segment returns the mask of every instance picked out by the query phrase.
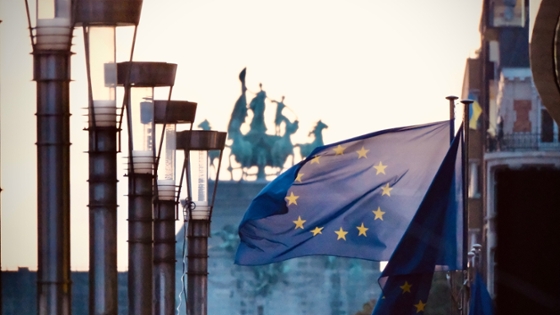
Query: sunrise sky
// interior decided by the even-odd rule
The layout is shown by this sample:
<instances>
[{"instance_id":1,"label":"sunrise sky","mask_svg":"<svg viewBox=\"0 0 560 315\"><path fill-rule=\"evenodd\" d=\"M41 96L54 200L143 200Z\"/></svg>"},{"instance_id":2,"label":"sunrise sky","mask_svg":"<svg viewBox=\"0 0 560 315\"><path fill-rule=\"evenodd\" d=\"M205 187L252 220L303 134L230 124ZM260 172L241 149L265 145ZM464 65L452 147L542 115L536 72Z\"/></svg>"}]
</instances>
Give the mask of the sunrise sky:
<instances>
[{"instance_id":1,"label":"sunrise sky","mask_svg":"<svg viewBox=\"0 0 560 315\"><path fill-rule=\"evenodd\" d=\"M449 111L446 95L460 95L466 58L475 56L480 43L478 30L482 0L266 0L144 0L135 53L134 61L163 61L179 64L172 99L198 102L197 123L207 118L214 129L225 131L235 102L240 92L238 73L247 66L248 101L261 83L269 98L267 122L269 133L274 133L273 116L276 106L269 100L278 100L283 96L290 111L284 112L290 119L299 119L299 129L291 139L295 143L311 142L308 133L319 119L329 126L323 133L326 144L382 129L448 119ZM36 84L32 80L32 58L24 1L0 0L0 64L2 223L2 268L12 270L22 266L37 269L36 174ZM73 44L71 98L71 254L72 270L88 270L88 239L87 132L83 130L86 126L87 86L81 29L75 29ZM120 270L127 270L127 215L125 165L124 153L117 156L122 163L119 176L118 266ZM131 28L118 28L118 63L126 60L129 52L119 48L129 46Z\"/></svg>"}]
</instances>

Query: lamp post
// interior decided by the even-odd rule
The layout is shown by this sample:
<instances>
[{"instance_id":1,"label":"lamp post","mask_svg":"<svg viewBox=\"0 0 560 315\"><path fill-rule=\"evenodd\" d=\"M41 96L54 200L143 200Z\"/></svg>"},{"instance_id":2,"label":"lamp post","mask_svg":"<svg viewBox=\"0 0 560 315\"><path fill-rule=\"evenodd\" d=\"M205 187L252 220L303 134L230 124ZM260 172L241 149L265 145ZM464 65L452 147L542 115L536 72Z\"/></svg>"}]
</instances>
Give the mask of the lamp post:
<instances>
[{"instance_id":1,"label":"lamp post","mask_svg":"<svg viewBox=\"0 0 560 315\"><path fill-rule=\"evenodd\" d=\"M117 71L116 66L116 26L132 26L136 29L139 21L142 4L142 0L116 1L92 0L76 0L75 20L77 26L82 26L85 50L88 88L88 112L89 124L87 129L89 137L89 284L89 314L99 314L116 315L118 311L117 234L117 153L120 149L116 141L121 128L122 112L117 115L116 98ZM132 57L133 46L130 54Z\"/></svg>"},{"instance_id":2,"label":"lamp post","mask_svg":"<svg viewBox=\"0 0 560 315\"><path fill-rule=\"evenodd\" d=\"M155 100L153 104L153 115L156 126L156 135L161 133L157 156L157 183L154 187L156 191L154 203L154 301L154 315L175 315L175 246L176 242L175 233L175 223L178 217L177 212L179 193L175 178L176 170L175 164L176 140L175 141L176 124L190 123L190 130L195 117L197 103L185 101L161 101Z\"/></svg>"},{"instance_id":3,"label":"lamp post","mask_svg":"<svg viewBox=\"0 0 560 315\"><path fill-rule=\"evenodd\" d=\"M207 315L207 288L208 266L208 239L210 232L210 223L217 186L222 155L225 144L227 132L194 130L196 131L185 131L177 133L177 148L185 151L185 163L184 170L186 174L187 192L186 208L187 212L185 216L188 242L187 281L187 315ZM219 161L214 186L211 197L208 196L209 179L208 174L208 151L219 150Z\"/></svg>"},{"instance_id":4,"label":"lamp post","mask_svg":"<svg viewBox=\"0 0 560 315\"><path fill-rule=\"evenodd\" d=\"M124 87L124 108L127 116L128 148L129 159L128 164L128 181L129 239L128 243L129 251L128 290L129 313L137 315L151 315L153 311L153 274L152 270L153 258L153 218L152 211L154 176L154 167L156 163L156 150L154 137L155 123L153 117L153 108L154 90L159 87L168 88L170 97L174 82L177 65L163 62L124 62L117 64L117 84Z\"/></svg>"},{"instance_id":5,"label":"lamp post","mask_svg":"<svg viewBox=\"0 0 560 315\"><path fill-rule=\"evenodd\" d=\"M73 26L71 10L72 0L36 0L35 5L35 24L32 25L29 3L25 1L33 53L34 71L33 77L37 84L37 198L38 252L37 289L38 314L66 315L71 313L70 245L70 120L69 97L71 43Z\"/></svg>"}]
</instances>

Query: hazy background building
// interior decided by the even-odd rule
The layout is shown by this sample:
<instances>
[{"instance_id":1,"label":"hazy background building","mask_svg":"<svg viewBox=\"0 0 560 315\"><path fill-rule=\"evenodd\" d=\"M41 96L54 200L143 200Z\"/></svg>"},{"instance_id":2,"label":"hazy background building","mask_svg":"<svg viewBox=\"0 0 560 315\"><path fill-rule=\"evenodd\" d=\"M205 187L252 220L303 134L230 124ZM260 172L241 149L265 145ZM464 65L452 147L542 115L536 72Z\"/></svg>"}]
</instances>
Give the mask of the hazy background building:
<instances>
[{"instance_id":1,"label":"hazy background building","mask_svg":"<svg viewBox=\"0 0 560 315\"><path fill-rule=\"evenodd\" d=\"M483 250L482 268L491 294L495 298L498 314L530 313L535 314L551 314L559 311L560 290L557 285L560 280L559 260L557 252L560 247L560 193L560 144L558 134L558 126L550 112L552 108L544 106L534 81L530 53L530 31L537 13L529 10L538 10L540 1L513 0L484 0L480 25L481 43L477 58L467 59L462 97L474 99L480 104L482 111L479 121L473 123L470 131L469 158L469 244L481 243ZM549 9L545 8L544 15L554 14ZM535 55L532 60L547 57ZM552 3L552 7L558 7L558 2Z\"/></svg>"}]
</instances>

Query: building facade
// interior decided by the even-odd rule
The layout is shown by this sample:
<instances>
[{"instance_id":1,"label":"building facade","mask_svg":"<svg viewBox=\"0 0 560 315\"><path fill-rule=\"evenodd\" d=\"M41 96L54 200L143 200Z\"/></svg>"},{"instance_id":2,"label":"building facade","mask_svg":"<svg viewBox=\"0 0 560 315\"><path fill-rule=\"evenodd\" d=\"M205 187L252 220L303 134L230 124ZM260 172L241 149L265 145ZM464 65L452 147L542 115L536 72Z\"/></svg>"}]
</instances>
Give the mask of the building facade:
<instances>
[{"instance_id":1,"label":"building facade","mask_svg":"<svg viewBox=\"0 0 560 315\"><path fill-rule=\"evenodd\" d=\"M469 246L478 243L482 245L481 269L484 273L489 290L496 303L497 314L519 313L523 310L535 314L551 314L559 310L560 292L554 283L560 282L559 261L556 257L560 245L560 235L558 231L560 202L560 147L558 127L547 107L543 103L533 77L530 52L530 2L521 0L484 0L480 25L481 45L476 58L467 60L462 97L473 99L479 104L482 112L478 121L471 121L469 136Z\"/></svg>"}]
</instances>

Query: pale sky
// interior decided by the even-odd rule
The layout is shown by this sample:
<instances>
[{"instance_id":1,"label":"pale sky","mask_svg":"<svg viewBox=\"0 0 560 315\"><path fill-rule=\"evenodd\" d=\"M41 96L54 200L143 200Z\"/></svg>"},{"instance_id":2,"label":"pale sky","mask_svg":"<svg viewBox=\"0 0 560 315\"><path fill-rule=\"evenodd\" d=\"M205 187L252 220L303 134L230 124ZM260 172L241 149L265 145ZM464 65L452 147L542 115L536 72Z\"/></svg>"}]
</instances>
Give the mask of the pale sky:
<instances>
[{"instance_id":1,"label":"pale sky","mask_svg":"<svg viewBox=\"0 0 560 315\"><path fill-rule=\"evenodd\" d=\"M482 0L230 0L144 0L135 53L134 61L161 61L179 64L172 99L194 101L198 103L196 124L207 118L214 129L225 131L235 102L240 92L238 73L246 66L248 91L257 91L260 81L270 100L285 97L285 104L294 112L284 112L290 118L299 120L299 129L291 139L295 143L311 142L308 133L319 119L329 126L323 133L326 144L382 129L448 119L448 95L460 96L466 58L473 57L480 44L478 29ZM21 267L37 268L36 175L36 86L32 76L32 58L24 1L0 0L0 55L2 251L2 268L12 270ZM73 43L71 97L71 270L88 270L88 168L86 120L87 86L81 29L75 29ZM127 181L124 175L126 153L120 153L118 227L118 270L127 270ZM127 61L131 28L118 28L117 62ZM268 102L268 131L274 133L273 117L275 106ZM254 96L248 92L248 101ZM126 142L126 132L121 139Z\"/></svg>"}]
</instances>

